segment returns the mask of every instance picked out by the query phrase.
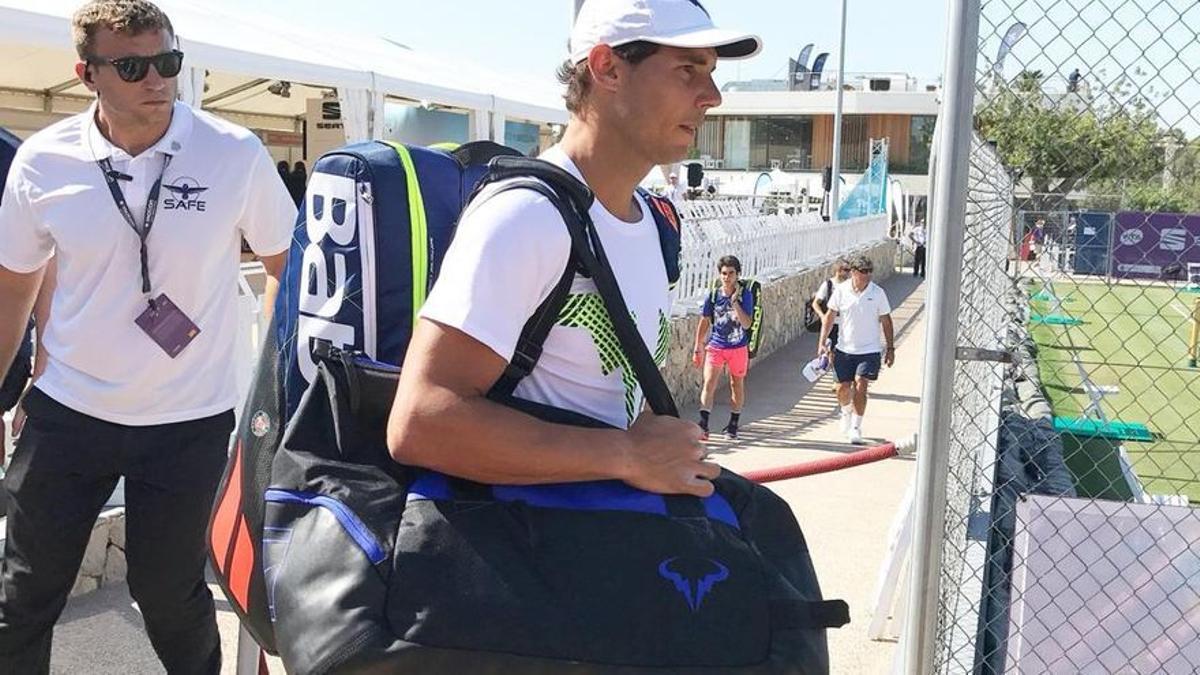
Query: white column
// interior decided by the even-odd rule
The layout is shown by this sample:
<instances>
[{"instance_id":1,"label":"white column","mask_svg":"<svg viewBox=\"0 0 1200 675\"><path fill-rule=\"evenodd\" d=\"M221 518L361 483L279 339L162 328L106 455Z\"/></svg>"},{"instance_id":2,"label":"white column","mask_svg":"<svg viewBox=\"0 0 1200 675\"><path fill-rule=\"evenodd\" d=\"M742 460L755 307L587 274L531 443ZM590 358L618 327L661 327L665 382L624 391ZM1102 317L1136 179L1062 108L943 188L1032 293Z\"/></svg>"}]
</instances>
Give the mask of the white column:
<instances>
[{"instance_id":1,"label":"white column","mask_svg":"<svg viewBox=\"0 0 1200 675\"><path fill-rule=\"evenodd\" d=\"M205 69L201 67L185 67L178 77L178 99L196 109L201 108L203 99L205 75Z\"/></svg>"},{"instance_id":2,"label":"white column","mask_svg":"<svg viewBox=\"0 0 1200 675\"><path fill-rule=\"evenodd\" d=\"M370 109L372 94L368 89L340 87L337 89L346 144L368 140L371 138L370 121Z\"/></svg>"},{"instance_id":3,"label":"white column","mask_svg":"<svg viewBox=\"0 0 1200 675\"><path fill-rule=\"evenodd\" d=\"M493 112L491 115L491 140L502 145L506 143L506 117L503 113Z\"/></svg>"},{"instance_id":4,"label":"white column","mask_svg":"<svg viewBox=\"0 0 1200 675\"><path fill-rule=\"evenodd\" d=\"M386 95L376 90L371 93L370 117L371 121L370 128L370 138L373 140L383 140L388 138L388 131L386 125Z\"/></svg>"},{"instance_id":5,"label":"white column","mask_svg":"<svg viewBox=\"0 0 1200 675\"><path fill-rule=\"evenodd\" d=\"M470 132L469 141L490 140L490 111L486 110L478 109L473 110L469 113L470 121Z\"/></svg>"}]
</instances>

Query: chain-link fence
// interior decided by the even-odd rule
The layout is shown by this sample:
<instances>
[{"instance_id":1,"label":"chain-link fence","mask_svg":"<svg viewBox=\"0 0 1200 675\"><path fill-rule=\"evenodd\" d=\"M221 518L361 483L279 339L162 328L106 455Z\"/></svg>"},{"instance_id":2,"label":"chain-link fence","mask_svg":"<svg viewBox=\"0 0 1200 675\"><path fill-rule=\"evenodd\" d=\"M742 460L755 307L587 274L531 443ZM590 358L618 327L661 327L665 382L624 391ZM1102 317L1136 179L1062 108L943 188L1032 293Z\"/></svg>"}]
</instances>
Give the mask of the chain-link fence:
<instances>
[{"instance_id":1,"label":"chain-link fence","mask_svg":"<svg viewBox=\"0 0 1200 675\"><path fill-rule=\"evenodd\" d=\"M1200 673L1200 371L1195 366L1200 293L1200 4L1190 0L982 0L978 33L967 38L978 49L972 113L975 139L971 147L958 316L930 318L957 324L945 490L933 496L944 504L935 624L923 638L933 644L933 673Z\"/></svg>"}]
</instances>

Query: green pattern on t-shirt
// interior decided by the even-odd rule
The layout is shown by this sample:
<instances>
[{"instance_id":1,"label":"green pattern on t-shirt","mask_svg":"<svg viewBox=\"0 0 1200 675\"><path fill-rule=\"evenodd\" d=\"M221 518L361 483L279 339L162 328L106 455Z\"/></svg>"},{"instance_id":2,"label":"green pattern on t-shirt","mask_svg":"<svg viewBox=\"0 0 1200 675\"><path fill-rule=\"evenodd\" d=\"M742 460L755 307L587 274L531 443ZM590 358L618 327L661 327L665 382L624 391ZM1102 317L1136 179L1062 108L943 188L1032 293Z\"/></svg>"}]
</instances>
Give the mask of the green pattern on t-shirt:
<instances>
[{"instance_id":1,"label":"green pattern on t-shirt","mask_svg":"<svg viewBox=\"0 0 1200 675\"><path fill-rule=\"evenodd\" d=\"M660 308L659 313L658 340L654 357L657 366L662 367L666 362L669 347L670 325L663 311Z\"/></svg>"},{"instance_id":2,"label":"green pattern on t-shirt","mask_svg":"<svg viewBox=\"0 0 1200 675\"><path fill-rule=\"evenodd\" d=\"M619 369L625 392L625 404L628 422L632 423L635 418L638 384L632 366L621 347L611 320L600 296L596 293L570 294L559 317L558 325L567 328L581 328L588 331L597 350L603 375L606 376Z\"/></svg>"}]
</instances>

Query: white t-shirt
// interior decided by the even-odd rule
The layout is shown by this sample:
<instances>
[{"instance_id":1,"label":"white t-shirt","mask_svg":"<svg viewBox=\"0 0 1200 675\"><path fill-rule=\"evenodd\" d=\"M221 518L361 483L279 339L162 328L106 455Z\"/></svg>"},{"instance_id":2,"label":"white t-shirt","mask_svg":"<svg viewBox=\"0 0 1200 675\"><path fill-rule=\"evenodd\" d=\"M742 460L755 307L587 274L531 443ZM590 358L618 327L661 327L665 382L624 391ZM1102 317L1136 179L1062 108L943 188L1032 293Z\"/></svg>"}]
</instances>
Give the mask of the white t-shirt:
<instances>
[{"instance_id":1,"label":"white t-shirt","mask_svg":"<svg viewBox=\"0 0 1200 675\"><path fill-rule=\"evenodd\" d=\"M917 225L910 231L909 236L915 246L925 246L927 237L926 228L922 225Z\"/></svg>"},{"instance_id":2,"label":"white t-shirt","mask_svg":"<svg viewBox=\"0 0 1200 675\"><path fill-rule=\"evenodd\" d=\"M685 187L679 183L672 185L669 182L664 189L663 196L670 200L674 204L678 205L684 200L685 192Z\"/></svg>"},{"instance_id":3,"label":"white t-shirt","mask_svg":"<svg viewBox=\"0 0 1200 675\"><path fill-rule=\"evenodd\" d=\"M297 211L262 143L247 130L177 102L168 131L153 147L132 158L105 138L94 124L95 106L38 132L19 147L8 177L0 213L0 265L15 272L34 272L54 254L58 264L57 283L43 340L49 359L37 387L59 402L79 412L114 423L138 426L186 421L225 412L237 404L234 349L237 330L237 296L241 237L260 255L276 255L289 247ZM149 191L164 166L165 154L173 155L163 179L158 210L147 243L152 296L165 293L201 331L173 360L134 321L148 306L142 287L138 237L118 210L97 161L107 156L116 170L133 178L118 181L135 220L142 222Z\"/></svg>"},{"instance_id":4,"label":"white t-shirt","mask_svg":"<svg viewBox=\"0 0 1200 675\"><path fill-rule=\"evenodd\" d=\"M561 278L569 257L570 238L557 210L545 197L530 190L513 190L491 197L482 194L466 212L446 256L439 277L421 313L422 317L459 329L507 360L511 359L524 324ZM593 282L576 275L567 304L548 336L540 360L531 375L519 382L515 396L581 413L625 429L642 409L642 394L629 364L625 360ZM659 364L665 362L668 334L669 298L668 285L657 230L648 203L636 196L642 219L636 223L621 222L597 200L589 210L627 305L635 319L641 337ZM577 167L557 145L541 157L582 178Z\"/></svg>"},{"instance_id":5,"label":"white t-shirt","mask_svg":"<svg viewBox=\"0 0 1200 675\"><path fill-rule=\"evenodd\" d=\"M849 279L835 287L829 303L830 308L837 311L841 320L837 349L845 353L858 355L882 352L882 329L880 323L880 318L891 313L891 309L885 291L872 281L867 286L862 293L856 293L853 289L853 279Z\"/></svg>"}]
</instances>

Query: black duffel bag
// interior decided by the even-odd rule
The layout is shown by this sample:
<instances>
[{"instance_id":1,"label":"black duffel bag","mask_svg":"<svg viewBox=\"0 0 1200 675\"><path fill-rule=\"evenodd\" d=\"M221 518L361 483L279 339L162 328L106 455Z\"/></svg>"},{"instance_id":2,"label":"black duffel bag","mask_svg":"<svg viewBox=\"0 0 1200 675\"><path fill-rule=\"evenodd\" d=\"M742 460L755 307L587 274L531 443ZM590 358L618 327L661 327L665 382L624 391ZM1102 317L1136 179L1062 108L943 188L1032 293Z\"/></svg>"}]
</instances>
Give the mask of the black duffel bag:
<instances>
[{"instance_id":1,"label":"black duffel bag","mask_svg":"<svg viewBox=\"0 0 1200 675\"><path fill-rule=\"evenodd\" d=\"M826 630L849 622L845 602L823 600L805 540L787 504L768 490L725 470L715 481L716 493L708 498L656 495L613 481L531 486L488 486L395 464L387 453L384 431L399 371L357 356L326 348L317 376L291 421L272 468L271 488L267 491L263 554L268 599L279 654L292 673L521 673L828 673ZM658 414L675 414L669 393L620 296L594 231L567 217L577 261L594 280L649 403ZM605 426L582 415L513 398L509 387L492 398L552 423Z\"/></svg>"}]
</instances>

